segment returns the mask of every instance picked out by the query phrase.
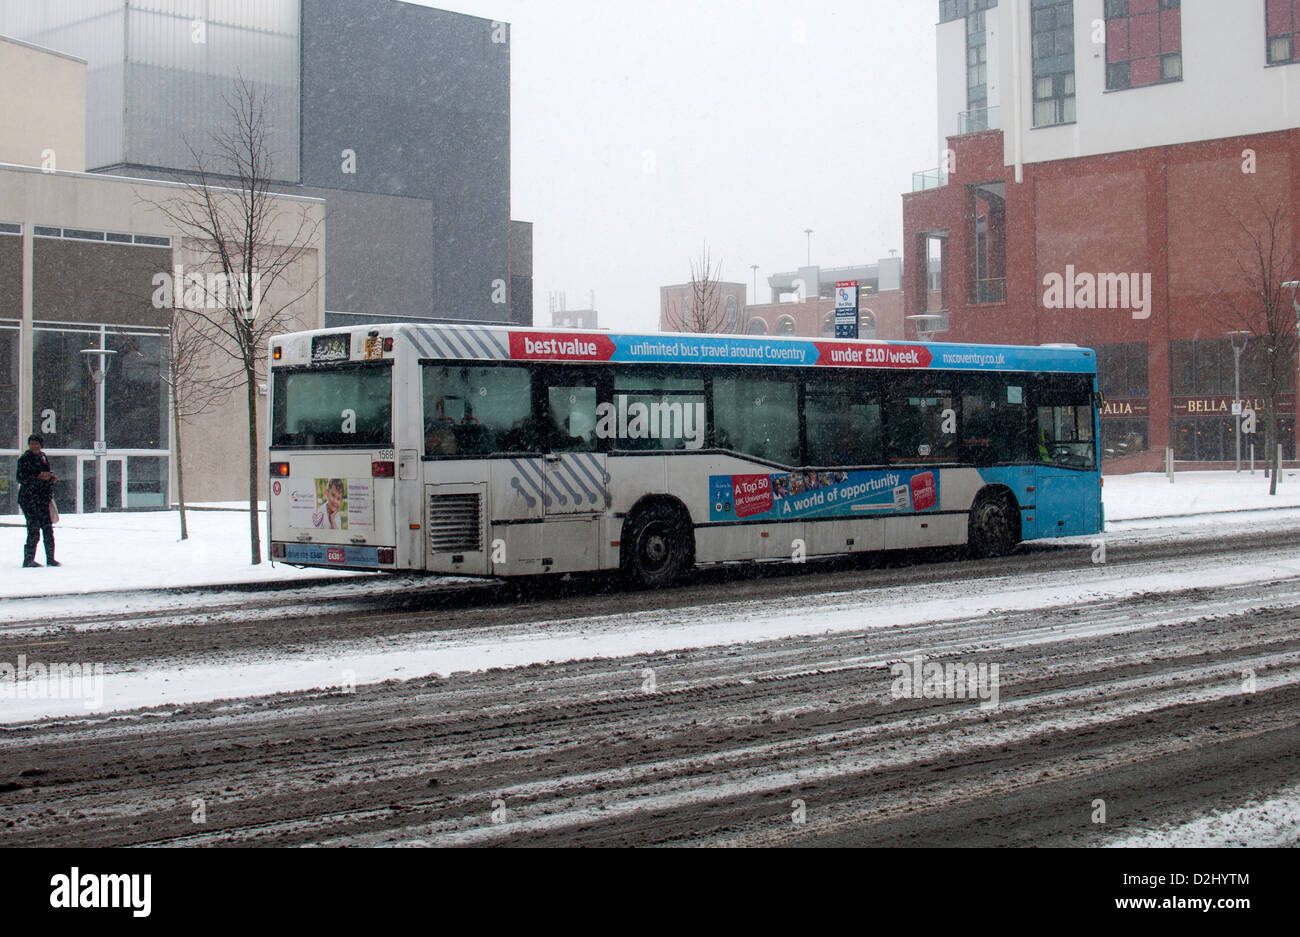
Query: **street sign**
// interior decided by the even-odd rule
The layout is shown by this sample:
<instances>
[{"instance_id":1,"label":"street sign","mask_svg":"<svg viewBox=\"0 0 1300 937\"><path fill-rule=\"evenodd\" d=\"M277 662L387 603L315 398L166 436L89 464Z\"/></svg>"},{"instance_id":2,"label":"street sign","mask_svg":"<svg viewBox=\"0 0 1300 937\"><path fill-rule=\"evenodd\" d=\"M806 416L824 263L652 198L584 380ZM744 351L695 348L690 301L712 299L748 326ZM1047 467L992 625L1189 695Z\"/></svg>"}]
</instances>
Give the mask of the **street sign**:
<instances>
[{"instance_id":1,"label":"street sign","mask_svg":"<svg viewBox=\"0 0 1300 937\"><path fill-rule=\"evenodd\" d=\"M1242 414L1242 405L1241 401L1234 401L1232 405L1231 410L1232 415L1237 416Z\"/></svg>"},{"instance_id":2,"label":"street sign","mask_svg":"<svg viewBox=\"0 0 1300 937\"><path fill-rule=\"evenodd\" d=\"M107 450L106 441L95 441L93 444L93 451L96 456L102 456L106 454Z\"/></svg>"},{"instance_id":3,"label":"street sign","mask_svg":"<svg viewBox=\"0 0 1300 937\"><path fill-rule=\"evenodd\" d=\"M856 339L858 335L858 301L859 285L856 281L840 281L836 283L835 324L835 338L840 339Z\"/></svg>"}]
</instances>

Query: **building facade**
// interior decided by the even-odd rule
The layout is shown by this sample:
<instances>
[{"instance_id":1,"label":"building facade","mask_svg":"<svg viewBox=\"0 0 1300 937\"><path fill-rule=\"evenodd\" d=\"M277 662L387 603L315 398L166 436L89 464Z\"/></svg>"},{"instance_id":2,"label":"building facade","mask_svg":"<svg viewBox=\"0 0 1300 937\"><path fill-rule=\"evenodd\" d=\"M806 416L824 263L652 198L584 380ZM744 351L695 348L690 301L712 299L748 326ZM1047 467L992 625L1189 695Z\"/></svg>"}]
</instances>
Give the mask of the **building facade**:
<instances>
[{"instance_id":1,"label":"building facade","mask_svg":"<svg viewBox=\"0 0 1300 937\"><path fill-rule=\"evenodd\" d=\"M172 503L177 473L175 428L170 413L168 342L172 309L159 301L158 276L170 276L177 267L194 269L200 255L192 241L155 206L185 192L178 184L79 171L78 154L85 152L87 63L0 37L0 75L41 89L39 120L14 114L28 105L19 95L0 94L0 123L6 127L0 170L0 514L17 513L15 466L29 432L42 433L58 482L54 494L63 512L105 509L163 508ZM247 495L246 465L246 401L237 394L183 425L187 499L234 500ZM264 297L268 305L295 300L289 307L290 328L319 328L324 322L325 204L315 199L279 195L276 212L310 220L304 252L286 279ZM101 354L109 360L101 397L90 369Z\"/></svg>"},{"instance_id":2,"label":"building facade","mask_svg":"<svg viewBox=\"0 0 1300 937\"><path fill-rule=\"evenodd\" d=\"M745 283L720 283L718 313L711 318L722 318L722 327L712 330L734 334L834 337L834 292L837 282L857 281L859 285L859 338L892 340L904 338L903 258L892 256L871 264L831 268L809 265L793 271L773 274L766 279L772 301L747 305ZM660 287L660 330L678 332L687 321L693 294L691 283ZM929 274L935 287L930 300L939 305L938 280L940 271L936 260ZM924 333L930 325L923 320L918 323Z\"/></svg>"},{"instance_id":3,"label":"building facade","mask_svg":"<svg viewBox=\"0 0 1300 937\"><path fill-rule=\"evenodd\" d=\"M388 320L531 322L531 234L510 236L510 25L394 0L269 0L221 4L179 0L62 0L58 3L0 0L0 33L78 57L87 62L86 170L167 180L194 168L193 150L207 151L213 130L229 125L228 99L240 75L265 107L271 171L287 193L326 199L333 236L328 249L327 321L336 325Z\"/></svg>"},{"instance_id":4,"label":"building facade","mask_svg":"<svg viewBox=\"0 0 1300 937\"><path fill-rule=\"evenodd\" d=\"M1296 68L1300 5L1292 0L1246 0L1228 5L1172 0L943 0L938 29L940 167L914 175L914 191L903 196L908 329L914 335L918 315L935 314L945 340L1036 344L1062 342L1096 347L1104 407L1101 433L1109 471L1148 470L1161 465L1166 447L1184 464L1222 464L1235 458L1234 385L1238 380L1247 405L1261 404L1262 341L1236 335L1252 302L1250 274L1262 236L1280 257L1297 249L1296 207L1300 202L1300 71ZM1284 457L1295 458L1295 359L1291 360L1279 409ZM938 309L927 295L927 268L935 257L943 262ZM1300 271L1278 269L1276 280L1295 279ZM1239 364L1232 343L1245 341Z\"/></svg>"}]
</instances>

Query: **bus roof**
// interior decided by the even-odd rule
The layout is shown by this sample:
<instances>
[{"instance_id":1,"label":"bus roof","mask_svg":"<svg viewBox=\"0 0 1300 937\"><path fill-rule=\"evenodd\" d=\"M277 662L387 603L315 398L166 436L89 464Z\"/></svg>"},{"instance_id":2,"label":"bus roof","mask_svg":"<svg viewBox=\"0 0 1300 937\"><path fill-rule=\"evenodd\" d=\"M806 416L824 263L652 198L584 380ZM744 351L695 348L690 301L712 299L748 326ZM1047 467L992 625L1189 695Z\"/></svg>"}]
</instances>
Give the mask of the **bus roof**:
<instances>
[{"instance_id":1,"label":"bus roof","mask_svg":"<svg viewBox=\"0 0 1300 937\"><path fill-rule=\"evenodd\" d=\"M425 359L525 361L572 363L652 363L863 368L893 370L965 370L1096 373L1096 354L1090 349L1071 346L1026 346L911 342L797 337L723 335L699 333L625 333L572 329L547 329L498 325L401 324L341 327L288 334L272 339L272 345L292 345L320 336L351 335L349 358L364 359L365 337L391 337ZM335 345L332 360L340 360ZM318 364L328 360L311 356Z\"/></svg>"}]
</instances>

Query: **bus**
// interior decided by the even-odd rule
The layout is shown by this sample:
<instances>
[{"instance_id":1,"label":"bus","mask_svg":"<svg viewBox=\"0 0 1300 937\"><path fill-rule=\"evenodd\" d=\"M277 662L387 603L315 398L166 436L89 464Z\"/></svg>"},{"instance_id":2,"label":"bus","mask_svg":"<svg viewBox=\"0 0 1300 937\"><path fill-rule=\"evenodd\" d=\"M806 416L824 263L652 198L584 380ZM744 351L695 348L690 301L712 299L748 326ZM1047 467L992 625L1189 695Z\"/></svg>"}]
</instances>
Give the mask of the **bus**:
<instances>
[{"instance_id":1,"label":"bus","mask_svg":"<svg viewBox=\"0 0 1300 937\"><path fill-rule=\"evenodd\" d=\"M645 588L669 585L695 566L963 545L980 558L1008 554L1020 541L1094 534L1103 529L1095 353L1072 345L1031 347L699 334L631 334L502 326L394 324L294 332L271 340L268 523L271 560L300 566L496 577L620 570Z\"/></svg>"}]
</instances>

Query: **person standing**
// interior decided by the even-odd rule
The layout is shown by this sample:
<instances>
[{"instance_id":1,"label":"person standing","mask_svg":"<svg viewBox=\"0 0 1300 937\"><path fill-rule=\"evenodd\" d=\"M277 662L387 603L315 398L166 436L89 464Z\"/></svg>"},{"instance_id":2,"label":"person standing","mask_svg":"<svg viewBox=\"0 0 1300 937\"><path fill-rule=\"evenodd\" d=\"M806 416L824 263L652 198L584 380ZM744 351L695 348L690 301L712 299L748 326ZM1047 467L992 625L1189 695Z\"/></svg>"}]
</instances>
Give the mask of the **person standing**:
<instances>
[{"instance_id":1,"label":"person standing","mask_svg":"<svg viewBox=\"0 0 1300 937\"><path fill-rule=\"evenodd\" d=\"M44 440L40 435L34 434L28 437L28 450L18 459L17 478L20 485L19 494L19 503L26 520L27 532L23 566L27 568L40 567L35 561L35 553L38 542L43 535L47 565L53 567L62 566L54 559L55 548L50 511L53 484L59 479L50 470L49 462L42 450Z\"/></svg>"}]
</instances>

